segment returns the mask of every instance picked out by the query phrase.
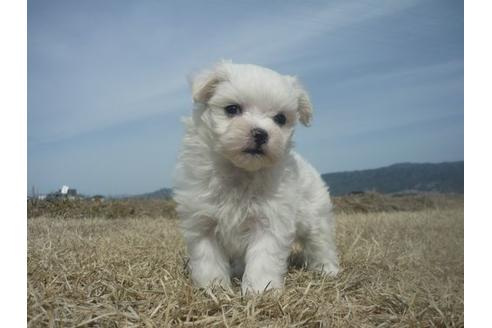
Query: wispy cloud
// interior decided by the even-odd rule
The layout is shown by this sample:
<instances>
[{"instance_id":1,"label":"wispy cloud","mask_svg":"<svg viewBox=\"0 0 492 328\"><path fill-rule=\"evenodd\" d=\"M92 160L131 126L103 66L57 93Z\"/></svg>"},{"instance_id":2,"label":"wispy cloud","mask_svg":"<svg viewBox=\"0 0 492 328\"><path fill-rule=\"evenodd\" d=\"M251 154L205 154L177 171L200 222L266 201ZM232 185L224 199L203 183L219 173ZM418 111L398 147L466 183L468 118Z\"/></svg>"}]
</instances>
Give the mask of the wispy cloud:
<instances>
[{"instance_id":1,"label":"wispy cloud","mask_svg":"<svg viewBox=\"0 0 492 328\"><path fill-rule=\"evenodd\" d=\"M30 45L31 57L39 57L53 65L53 71L36 73L36 62L38 58L33 59L30 83L34 88L51 81L52 86L43 86L46 98L33 91L30 97L29 113L31 117L30 136L44 143L85 133L164 112L181 111L188 105L189 97L182 97L187 90L185 76L189 72L224 57L267 65L276 65L282 62L294 60L302 51L302 47L312 39L369 20L393 14L414 5L418 1L362 1L352 2L342 1L310 7L300 6L288 6L285 10L278 12L272 9L264 14L247 7L251 12L228 29L221 27L214 30L214 35L201 35L198 27L195 34L180 35L179 29L172 32L188 41L182 53L172 53L173 42L177 37L158 24L158 31L166 31L161 35L155 31L150 36L144 33L136 35L132 25L121 24L120 20L111 21L107 16L96 17L95 28L87 28L86 16L76 11L69 12L60 24L67 24L74 18L75 28L70 32L58 31L56 37L31 30ZM138 59L139 52L158 52L162 59L151 62L153 70ZM81 43L77 44L73 39L75 32L88 33L79 37ZM132 49L132 43L124 39L136 40L136 45L149 48ZM137 15L135 27L138 31L143 29ZM63 71L67 65L73 72ZM116 64L109 62L112 57ZM54 30L49 28L46 33Z\"/></svg>"}]
</instances>

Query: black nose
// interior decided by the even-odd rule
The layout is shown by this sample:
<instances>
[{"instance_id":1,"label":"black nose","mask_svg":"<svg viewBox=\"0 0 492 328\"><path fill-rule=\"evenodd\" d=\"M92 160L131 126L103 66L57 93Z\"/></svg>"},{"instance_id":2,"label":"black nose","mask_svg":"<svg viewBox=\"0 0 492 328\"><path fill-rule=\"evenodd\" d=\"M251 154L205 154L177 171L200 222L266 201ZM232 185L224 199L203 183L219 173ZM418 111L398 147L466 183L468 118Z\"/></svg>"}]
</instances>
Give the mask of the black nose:
<instances>
[{"instance_id":1,"label":"black nose","mask_svg":"<svg viewBox=\"0 0 492 328\"><path fill-rule=\"evenodd\" d=\"M257 146L259 146L265 144L268 140L268 132L263 129L259 128L255 128L251 130L251 133Z\"/></svg>"}]
</instances>

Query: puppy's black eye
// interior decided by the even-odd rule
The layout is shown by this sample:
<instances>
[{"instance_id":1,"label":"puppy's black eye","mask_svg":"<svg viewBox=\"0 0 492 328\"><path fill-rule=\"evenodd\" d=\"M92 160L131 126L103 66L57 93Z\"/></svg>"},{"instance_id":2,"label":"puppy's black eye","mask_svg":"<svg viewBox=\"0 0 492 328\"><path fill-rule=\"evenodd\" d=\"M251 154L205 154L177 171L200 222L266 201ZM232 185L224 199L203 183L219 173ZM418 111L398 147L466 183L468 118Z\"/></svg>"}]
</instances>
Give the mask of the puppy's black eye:
<instances>
[{"instance_id":1,"label":"puppy's black eye","mask_svg":"<svg viewBox=\"0 0 492 328\"><path fill-rule=\"evenodd\" d=\"M229 105L224 108L227 115L229 116L233 116L241 114L241 110L242 111L240 106L236 104L232 104L234 105Z\"/></svg>"},{"instance_id":2,"label":"puppy's black eye","mask_svg":"<svg viewBox=\"0 0 492 328\"><path fill-rule=\"evenodd\" d=\"M273 120L280 126L286 125L285 124L287 120L285 115L281 113L279 113L273 117Z\"/></svg>"}]
</instances>

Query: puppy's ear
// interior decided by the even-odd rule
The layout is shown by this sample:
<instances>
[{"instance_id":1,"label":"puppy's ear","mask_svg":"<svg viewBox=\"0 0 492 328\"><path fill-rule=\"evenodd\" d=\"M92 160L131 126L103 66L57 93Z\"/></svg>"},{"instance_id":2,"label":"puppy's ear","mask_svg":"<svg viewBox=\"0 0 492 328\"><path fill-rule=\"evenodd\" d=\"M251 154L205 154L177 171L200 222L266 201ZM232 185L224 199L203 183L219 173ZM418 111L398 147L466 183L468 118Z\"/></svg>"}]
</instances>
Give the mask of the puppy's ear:
<instances>
[{"instance_id":1,"label":"puppy's ear","mask_svg":"<svg viewBox=\"0 0 492 328\"><path fill-rule=\"evenodd\" d=\"M221 82L225 80L224 63L220 62L213 70L206 70L199 73L188 78L191 84L192 98L193 102L196 103L206 104L213 95L215 91L216 86Z\"/></svg>"},{"instance_id":2,"label":"puppy's ear","mask_svg":"<svg viewBox=\"0 0 492 328\"><path fill-rule=\"evenodd\" d=\"M307 93L304 89L302 89L298 99L298 103L299 105L298 109L300 122L305 126L310 126L312 118L312 113L313 111L311 102Z\"/></svg>"},{"instance_id":3,"label":"puppy's ear","mask_svg":"<svg viewBox=\"0 0 492 328\"><path fill-rule=\"evenodd\" d=\"M312 104L310 100L309 96L305 89L301 85L297 78L289 76L288 78L292 84L294 88L297 93L298 107L299 121L305 126L310 126L313 111Z\"/></svg>"}]
</instances>

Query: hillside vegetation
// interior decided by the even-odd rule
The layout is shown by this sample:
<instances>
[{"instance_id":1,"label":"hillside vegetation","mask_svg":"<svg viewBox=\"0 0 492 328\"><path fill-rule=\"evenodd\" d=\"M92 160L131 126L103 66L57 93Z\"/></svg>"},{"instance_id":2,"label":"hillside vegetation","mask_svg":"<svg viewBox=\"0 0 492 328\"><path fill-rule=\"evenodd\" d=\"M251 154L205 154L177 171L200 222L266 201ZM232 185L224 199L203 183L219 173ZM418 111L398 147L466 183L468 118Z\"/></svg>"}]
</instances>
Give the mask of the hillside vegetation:
<instances>
[{"instance_id":1,"label":"hillside vegetation","mask_svg":"<svg viewBox=\"0 0 492 328\"><path fill-rule=\"evenodd\" d=\"M408 163L395 164L390 166L376 169L323 174L322 177L330 188L331 194L336 196L350 193L356 191L372 191L382 193L414 192L416 191L425 192L458 193L462 194L464 191L464 161L458 162L449 162L433 164L427 163L420 164Z\"/></svg>"}]
</instances>

